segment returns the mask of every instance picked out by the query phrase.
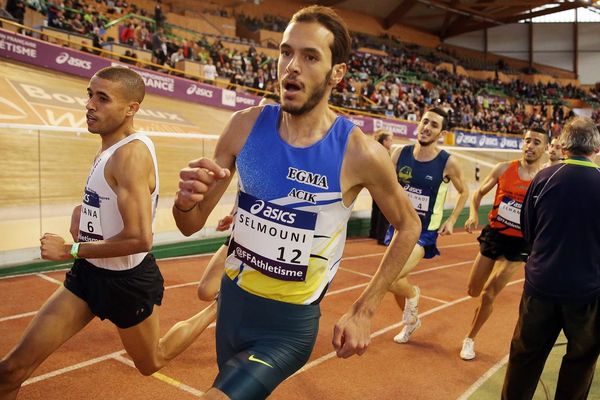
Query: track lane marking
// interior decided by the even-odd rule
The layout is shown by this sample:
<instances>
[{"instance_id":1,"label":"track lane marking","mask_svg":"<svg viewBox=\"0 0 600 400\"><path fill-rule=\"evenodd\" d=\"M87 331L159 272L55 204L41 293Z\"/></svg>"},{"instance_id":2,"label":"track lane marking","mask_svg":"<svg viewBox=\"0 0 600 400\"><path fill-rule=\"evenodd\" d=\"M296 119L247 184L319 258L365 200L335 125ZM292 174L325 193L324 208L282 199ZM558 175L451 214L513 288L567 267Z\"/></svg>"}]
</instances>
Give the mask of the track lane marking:
<instances>
[{"instance_id":1,"label":"track lane marking","mask_svg":"<svg viewBox=\"0 0 600 400\"><path fill-rule=\"evenodd\" d=\"M322 356L308 363L303 367L291 376L288 379L317 366L336 356L336 352L334 351ZM419 314L420 318L430 315L447 308L466 301L473 298L469 296L465 296L442 305L438 306ZM373 339L399 327L402 326L402 322L398 322L387 326L371 334L369 338ZM515 284L524 281L524 279L520 279L509 282L507 286Z\"/></svg>"},{"instance_id":2,"label":"track lane marking","mask_svg":"<svg viewBox=\"0 0 600 400\"><path fill-rule=\"evenodd\" d=\"M160 381L192 395L199 398L205 393L182 382L168 376L159 372L155 372L152 377ZM133 361L120 355L114 357L115 360L120 362L137 370Z\"/></svg>"}]
</instances>

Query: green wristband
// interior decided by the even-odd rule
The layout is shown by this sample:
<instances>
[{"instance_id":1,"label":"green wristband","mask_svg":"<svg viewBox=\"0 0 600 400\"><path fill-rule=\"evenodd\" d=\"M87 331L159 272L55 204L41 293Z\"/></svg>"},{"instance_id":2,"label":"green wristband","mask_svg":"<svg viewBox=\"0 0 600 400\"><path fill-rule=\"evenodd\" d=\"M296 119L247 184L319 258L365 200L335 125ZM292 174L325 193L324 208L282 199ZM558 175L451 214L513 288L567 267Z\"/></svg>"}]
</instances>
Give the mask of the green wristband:
<instances>
[{"instance_id":1,"label":"green wristband","mask_svg":"<svg viewBox=\"0 0 600 400\"><path fill-rule=\"evenodd\" d=\"M72 244L70 252L71 256L75 259L79 259L78 254L80 243L76 242Z\"/></svg>"}]
</instances>

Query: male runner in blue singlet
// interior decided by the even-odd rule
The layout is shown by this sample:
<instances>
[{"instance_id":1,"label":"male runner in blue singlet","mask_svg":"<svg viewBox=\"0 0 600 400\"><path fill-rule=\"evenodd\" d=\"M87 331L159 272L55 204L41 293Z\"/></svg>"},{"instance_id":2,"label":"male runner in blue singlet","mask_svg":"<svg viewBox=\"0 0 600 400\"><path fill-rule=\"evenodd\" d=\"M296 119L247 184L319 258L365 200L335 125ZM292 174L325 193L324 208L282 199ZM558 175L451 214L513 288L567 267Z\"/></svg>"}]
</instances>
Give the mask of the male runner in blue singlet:
<instances>
[{"instance_id":1,"label":"male runner in blue singlet","mask_svg":"<svg viewBox=\"0 0 600 400\"><path fill-rule=\"evenodd\" d=\"M418 306L420 295L419 288L409 283L407 276L410 272L423 258L430 259L440 254L436 246L438 234L448 235L453 233L453 228L466 202L469 192L456 158L438 147L439 138L447 128L448 117L445 111L439 108L432 108L424 113L417 129L417 143L397 150L392 157L396 169L398 180L405 190L421 221L422 229L421 235L401 273L390 289L393 293L399 306L404 309L403 316L404 325L400 333L393 338L396 343L406 343L414 331L420 327L421 323L418 313ZM450 181L459 194L451 215L442 223L445 199Z\"/></svg>"},{"instance_id":2,"label":"male runner in blue singlet","mask_svg":"<svg viewBox=\"0 0 600 400\"><path fill-rule=\"evenodd\" d=\"M407 196L397 182L392 165L383 147L366 136L349 121L329 110L327 102L331 91L345 75L351 40L344 22L328 7L311 6L297 12L283 34L278 65L282 104L251 108L234 114L217 144L214 159L196 159L180 172L180 189L176 196L173 213L180 230L188 235L200 229L228 186L233 172L239 172L239 190L235 220L219 298L216 341L219 373L212 387L204 396L210 399L262 399L269 395L276 386L306 363L316 340L320 313L319 304L338 269L346 236L346 226L355 199L362 188L367 188L386 217L398 230L376 274L366 289L334 327L333 344L339 358L363 354L370 342L370 321L383 297L407 260L420 232L419 222Z\"/></svg>"}]
</instances>

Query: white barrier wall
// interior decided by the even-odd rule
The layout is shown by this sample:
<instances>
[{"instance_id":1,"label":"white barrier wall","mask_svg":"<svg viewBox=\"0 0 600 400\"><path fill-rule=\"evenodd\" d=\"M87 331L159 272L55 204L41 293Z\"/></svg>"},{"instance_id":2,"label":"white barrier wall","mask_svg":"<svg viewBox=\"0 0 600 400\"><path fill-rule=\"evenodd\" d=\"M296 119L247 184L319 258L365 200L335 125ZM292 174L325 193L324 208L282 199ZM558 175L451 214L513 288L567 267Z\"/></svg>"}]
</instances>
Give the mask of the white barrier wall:
<instances>
[{"instance_id":1,"label":"white barrier wall","mask_svg":"<svg viewBox=\"0 0 600 400\"><path fill-rule=\"evenodd\" d=\"M574 32L572 23L536 23L533 27L533 62L573 71L573 36ZM600 63L600 23L579 23L578 30L578 61L579 79L582 84L593 84L600 81L600 72L597 67ZM522 60L528 60L529 54L528 27L525 23L515 23L488 29L488 51L492 53ZM485 42L484 30L459 35L445 40L446 43L484 52Z\"/></svg>"}]
</instances>

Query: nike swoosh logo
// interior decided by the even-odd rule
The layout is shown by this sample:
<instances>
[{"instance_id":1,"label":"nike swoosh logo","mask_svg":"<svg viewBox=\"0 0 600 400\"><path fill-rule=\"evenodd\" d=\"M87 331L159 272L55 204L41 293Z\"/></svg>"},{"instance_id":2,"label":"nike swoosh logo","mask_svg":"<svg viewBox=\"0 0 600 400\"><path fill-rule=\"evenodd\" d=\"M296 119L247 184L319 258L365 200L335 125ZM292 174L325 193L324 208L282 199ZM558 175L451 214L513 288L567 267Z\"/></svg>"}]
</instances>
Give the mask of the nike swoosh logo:
<instances>
[{"instance_id":1,"label":"nike swoosh logo","mask_svg":"<svg viewBox=\"0 0 600 400\"><path fill-rule=\"evenodd\" d=\"M273 366L266 362L262 360L257 358L253 355L250 355L248 358L249 361L256 362L262 364L271 368L273 368Z\"/></svg>"}]
</instances>

